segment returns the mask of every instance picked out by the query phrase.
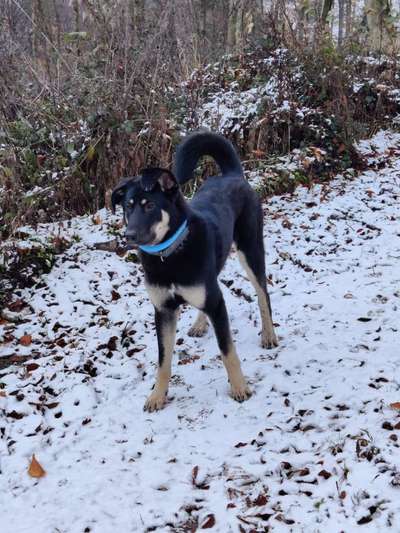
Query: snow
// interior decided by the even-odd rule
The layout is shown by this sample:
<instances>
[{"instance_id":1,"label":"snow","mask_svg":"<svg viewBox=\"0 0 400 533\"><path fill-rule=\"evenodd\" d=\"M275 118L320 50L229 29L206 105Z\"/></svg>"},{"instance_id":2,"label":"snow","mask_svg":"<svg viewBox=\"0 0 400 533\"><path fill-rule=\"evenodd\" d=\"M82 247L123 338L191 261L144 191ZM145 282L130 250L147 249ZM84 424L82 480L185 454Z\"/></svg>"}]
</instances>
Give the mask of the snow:
<instances>
[{"instance_id":1,"label":"snow","mask_svg":"<svg viewBox=\"0 0 400 533\"><path fill-rule=\"evenodd\" d=\"M241 132L244 126L250 122L257 114L260 105L266 97L270 102L275 102L278 94L278 80L272 79L262 85L244 91L236 90L225 90L212 96L213 97L199 109L199 125L204 128L222 132L230 131L232 132L236 131Z\"/></svg>"},{"instance_id":2,"label":"snow","mask_svg":"<svg viewBox=\"0 0 400 533\"><path fill-rule=\"evenodd\" d=\"M0 419L0 513L3 533L41 532L192 531L215 522L212 531L286 531L354 531L364 522L367 531L400 531L400 480L399 445L400 413L389 405L400 400L399 363L400 250L399 209L400 136L386 131L360 145L371 168L351 181L340 176L329 184L297 189L294 194L271 198L264 206L267 271L273 276L270 292L280 346L267 352L259 346L260 319L253 290L232 254L220 278L231 320L234 339L253 392L251 399L239 405L228 396L228 384L212 331L202 339L190 339L186 333L196 313L187 308L180 318L169 402L163 411L149 415L142 408L155 378L156 342L152 315L139 266L125 257L94 249L93 244L111 239L118 219L104 210L95 217L79 217L61 225L41 226L38 231L44 240L52 234L69 236L73 243L37 288L23 291L20 298L32 308L21 323L0 323L0 356L30 357L0 371ZM33 479L26 473L33 453L48 474L42 479ZM33 336L31 346L23 346L17 341L25 334Z\"/></svg>"}]
</instances>

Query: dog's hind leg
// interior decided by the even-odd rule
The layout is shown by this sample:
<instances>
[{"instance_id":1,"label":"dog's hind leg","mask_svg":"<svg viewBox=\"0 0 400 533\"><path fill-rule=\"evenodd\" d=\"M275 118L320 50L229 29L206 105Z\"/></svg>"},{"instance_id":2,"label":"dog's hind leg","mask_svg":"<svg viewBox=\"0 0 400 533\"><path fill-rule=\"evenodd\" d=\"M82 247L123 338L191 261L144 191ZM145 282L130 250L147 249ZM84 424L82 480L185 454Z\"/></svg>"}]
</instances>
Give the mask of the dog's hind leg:
<instances>
[{"instance_id":1,"label":"dog's hind leg","mask_svg":"<svg viewBox=\"0 0 400 533\"><path fill-rule=\"evenodd\" d=\"M144 409L150 412L161 409L165 403L168 390L169 381L171 376L171 365L176 333L176 325L178 314L178 310L161 308L160 310L155 309L155 320L157 335L159 355L159 363L156 382L152 391L145 404Z\"/></svg>"},{"instance_id":2,"label":"dog's hind leg","mask_svg":"<svg viewBox=\"0 0 400 533\"><path fill-rule=\"evenodd\" d=\"M200 311L194 323L190 329L189 328L188 335L191 337L200 337L204 336L208 329L208 326L207 315L201 311Z\"/></svg>"},{"instance_id":3,"label":"dog's hind leg","mask_svg":"<svg viewBox=\"0 0 400 533\"><path fill-rule=\"evenodd\" d=\"M262 275L258 270L258 276L248 262L249 255L248 255L238 249L238 254L239 260L247 275L250 281L256 290L261 317L262 325L262 339L261 341L262 347L269 349L278 346L278 341L274 329L272 318L270 300L266 285L266 279L265 274Z\"/></svg>"},{"instance_id":4,"label":"dog's hind leg","mask_svg":"<svg viewBox=\"0 0 400 533\"><path fill-rule=\"evenodd\" d=\"M214 328L220 350L223 363L226 369L231 387L231 394L234 399L240 402L246 400L251 396L251 392L242 373L240 362L234 345L232 339L229 325L229 321L225 304L222 294L218 286L213 293L213 304L208 304L205 310L211 321Z\"/></svg>"},{"instance_id":5,"label":"dog's hind leg","mask_svg":"<svg viewBox=\"0 0 400 533\"><path fill-rule=\"evenodd\" d=\"M270 300L267 288L265 269L264 246L262 232L262 213L260 208L257 214L257 220L252 219L256 227L256 232L254 227L239 227L235 232L235 238L239 260L255 290L257 294L262 324L261 343L264 348L272 348L278 346L278 342L273 326Z\"/></svg>"}]
</instances>

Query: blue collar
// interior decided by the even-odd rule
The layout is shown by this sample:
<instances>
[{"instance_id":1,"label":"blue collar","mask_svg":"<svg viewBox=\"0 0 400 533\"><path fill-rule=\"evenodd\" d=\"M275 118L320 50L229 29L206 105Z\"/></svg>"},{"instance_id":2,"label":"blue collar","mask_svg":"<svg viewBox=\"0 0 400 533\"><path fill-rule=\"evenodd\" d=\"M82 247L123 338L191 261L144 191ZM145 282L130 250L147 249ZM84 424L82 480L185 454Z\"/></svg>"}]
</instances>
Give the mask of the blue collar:
<instances>
[{"instance_id":1,"label":"blue collar","mask_svg":"<svg viewBox=\"0 0 400 533\"><path fill-rule=\"evenodd\" d=\"M170 238L163 242L155 245L140 245L139 248L143 251L149 254L154 255L159 255L162 259L172 254L178 247L183 241L189 232L187 219L182 224L177 230Z\"/></svg>"}]
</instances>

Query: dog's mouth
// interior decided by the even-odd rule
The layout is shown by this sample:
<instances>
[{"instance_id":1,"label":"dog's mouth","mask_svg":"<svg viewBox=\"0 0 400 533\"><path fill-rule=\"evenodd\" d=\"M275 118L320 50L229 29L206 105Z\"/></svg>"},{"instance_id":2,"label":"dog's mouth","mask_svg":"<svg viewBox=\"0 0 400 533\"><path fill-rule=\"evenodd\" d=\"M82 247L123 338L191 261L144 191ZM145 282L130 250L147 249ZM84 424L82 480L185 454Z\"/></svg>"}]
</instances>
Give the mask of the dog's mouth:
<instances>
[{"instance_id":1,"label":"dog's mouth","mask_svg":"<svg viewBox=\"0 0 400 533\"><path fill-rule=\"evenodd\" d=\"M155 244L154 239L153 237L147 238L148 239L141 238L137 238L133 239L132 237L125 236L126 244L127 249L134 249L140 247L140 246L151 245Z\"/></svg>"},{"instance_id":2,"label":"dog's mouth","mask_svg":"<svg viewBox=\"0 0 400 533\"><path fill-rule=\"evenodd\" d=\"M127 239L125 241L125 248L128 250L132 250L137 248L138 246L138 244L134 241Z\"/></svg>"}]
</instances>

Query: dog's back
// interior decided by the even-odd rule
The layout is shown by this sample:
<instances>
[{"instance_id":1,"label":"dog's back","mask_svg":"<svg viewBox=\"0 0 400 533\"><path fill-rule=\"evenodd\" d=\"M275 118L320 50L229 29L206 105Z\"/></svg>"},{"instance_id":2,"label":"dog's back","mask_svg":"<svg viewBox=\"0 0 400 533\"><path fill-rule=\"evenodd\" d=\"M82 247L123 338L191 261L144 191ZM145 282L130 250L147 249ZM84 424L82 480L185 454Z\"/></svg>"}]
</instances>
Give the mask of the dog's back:
<instances>
[{"instance_id":1,"label":"dog's back","mask_svg":"<svg viewBox=\"0 0 400 533\"><path fill-rule=\"evenodd\" d=\"M253 226L252 221L260 216L261 209L259 200L250 186L244 178L242 166L238 155L231 142L221 135L205 131L200 131L189 135L179 146L176 153L174 168L175 175L179 183L183 184L193 178L193 173L200 159L205 156L211 156L217 163L221 171L221 175L209 177L197 191L190 203L190 207L209 223L213 226L213 233L218 235L217 241L218 271L222 268L232 244L239 233L247 233L246 228Z\"/></svg>"}]
</instances>

